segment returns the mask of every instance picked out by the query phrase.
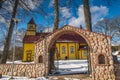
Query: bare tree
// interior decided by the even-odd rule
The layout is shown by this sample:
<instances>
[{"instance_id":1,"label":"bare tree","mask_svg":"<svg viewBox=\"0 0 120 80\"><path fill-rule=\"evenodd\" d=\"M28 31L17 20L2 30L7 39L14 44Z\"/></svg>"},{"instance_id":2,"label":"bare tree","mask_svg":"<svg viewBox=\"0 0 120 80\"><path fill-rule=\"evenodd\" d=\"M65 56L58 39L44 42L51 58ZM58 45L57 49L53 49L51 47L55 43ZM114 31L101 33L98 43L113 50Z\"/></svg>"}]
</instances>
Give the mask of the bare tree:
<instances>
[{"instance_id":1,"label":"bare tree","mask_svg":"<svg viewBox=\"0 0 120 80\"><path fill-rule=\"evenodd\" d=\"M0 7L1 9L2 5L3 0L0 0Z\"/></svg>"},{"instance_id":2,"label":"bare tree","mask_svg":"<svg viewBox=\"0 0 120 80\"><path fill-rule=\"evenodd\" d=\"M5 34L5 33L2 29L4 28L0 27L0 34L1 32L0 37L1 37L0 40L0 47L4 45L5 36L4 38Z\"/></svg>"},{"instance_id":3,"label":"bare tree","mask_svg":"<svg viewBox=\"0 0 120 80\"><path fill-rule=\"evenodd\" d=\"M54 26L53 31L57 30L59 25L59 13L58 4L58 0L54 0ZM56 43L55 41L50 51L50 57L49 55L50 65L49 71L51 74L51 70L55 69L54 61L55 47L56 46L55 43Z\"/></svg>"},{"instance_id":4,"label":"bare tree","mask_svg":"<svg viewBox=\"0 0 120 80\"><path fill-rule=\"evenodd\" d=\"M14 3L13 9L11 14L9 11L9 9L8 11L6 6L1 8L4 10L6 10L7 13L1 15L4 17L6 14L8 18L11 19L10 22L10 26L8 31L8 35L7 35L4 47L4 50L2 56L1 63L4 64L6 63L8 52L9 54L9 48L11 41L11 39L14 27L14 23L13 18L15 18L15 17L18 12L17 13L17 8L21 7L21 8L25 10L25 12L29 12L29 11L33 12L32 8L33 10L33 6L31 9L31 6L29 5L31 5L28 0L27 1L21 0L16 0L14 1L10 0L6 2L13 4L11 3ZM32 0L32 1L34 4L33 5L39 4L34 2L36 2L36 1ZM12 6L13 5L9 6L12 7ZM40 13L36 12L37 13L39 14ZM38 2L40 1L37 1L37 3ZM11 15L12 13L12 17Z\"/></svg>"},{"instance_id":5,"label":"bare tree","mask_svg":"<svg viewBox=\"0 0 120 80\"><path fill-rule=\"evenodd\" d=\"M58 4L58 0L54 0L54 26L53 31L57 30L59 25L59 13Z\"/></svg>"},{"instance_id":6,"label":"bare tree","mask_svg":"<svg viewBox=\"0 0 120 80\"><path fill-rule=\"evenodd\" d=\"M14 27L14 23L13 18L15 18L17 12L17 8L18 6L19 0L15 0L13 11L12 16L10 23L10 25L8 33L4 47L4 49L1 60L1 63L4 64L6 63L7 57L9 50L9 48L11 40L12 34Z\"/></svg>"},{"instance_id":7,"label":"bare tree","mask_svg":"<svg viewBox=\"0 0 120 80\"><path fill-rule=\"evenodd\" d=\"M105 35L113 37L111 39L111 40L116 41L116 36L119 35L120 25L120 20L119 22L120 18L120 17L113 17L115 18L108 19L104 19L102 20L97 22L94 26L94 31L98 33L101 33Z\"/></svg>"},{"instance_id":8,"label":"bare tree","mask_svg":"<svg viewBox=\"0 0 120 80\"><path fill-rule=\"evenodd\" d=\"M91 15L89 5L89 0L83 0L83 7L84 11L85 23L87 30L92 31L92 26L91 19ZM88 68L90 74L91 72L91 62L90 53L88 53Z\"/></svg>"},{"instance_id":9,"label":"bare tree","mask_svg":"<svg viewBox=\"0 0 120 80\"><path fill-rule=\"evenodd\" d=\"M92 31L91 19L91 15L89 5L89 0L83 0L83 4L84 12L85 22L87 29L87 30Z\"/></svg>"}]
</instances>

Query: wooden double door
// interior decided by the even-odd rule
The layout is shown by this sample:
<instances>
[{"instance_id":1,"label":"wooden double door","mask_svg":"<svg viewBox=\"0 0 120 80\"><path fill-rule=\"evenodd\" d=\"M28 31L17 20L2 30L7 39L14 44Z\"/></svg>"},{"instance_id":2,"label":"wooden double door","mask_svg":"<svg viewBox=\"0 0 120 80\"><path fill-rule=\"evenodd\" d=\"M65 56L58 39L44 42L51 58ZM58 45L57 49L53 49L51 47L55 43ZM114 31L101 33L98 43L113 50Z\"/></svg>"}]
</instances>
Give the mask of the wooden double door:
<instances>
[{"instance_id":1,"label":"wooden double door","mask_svg":"<svg viewBox=\"0 0 120 80\"><path fill-rule=\"evenodd\" d=\"M26 52L27 61L30 62L28 61L32 61L32 51L30 50Z\"/></svg>"}]
</instances>

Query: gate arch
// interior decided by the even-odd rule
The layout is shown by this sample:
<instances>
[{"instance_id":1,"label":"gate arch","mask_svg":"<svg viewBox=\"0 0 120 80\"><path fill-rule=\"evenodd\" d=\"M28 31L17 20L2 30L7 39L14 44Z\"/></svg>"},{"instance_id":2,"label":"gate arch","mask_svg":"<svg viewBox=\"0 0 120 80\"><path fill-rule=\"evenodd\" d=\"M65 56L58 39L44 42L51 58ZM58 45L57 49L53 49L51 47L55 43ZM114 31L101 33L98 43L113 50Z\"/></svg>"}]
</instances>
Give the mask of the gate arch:
<instances>
[{"instance_id":1,"label":"gate arch","mask_svg":"<svg viewBox=\"0 0 120 80\"><path fill-rule=\"evenodd\" d=\"M89 54L91 50L91 48L90 48L90 43L89 40L87 40L86 36L83 35L84 34L78 33L76 31L73 31L73 30L64 30L64 31L60 31L54 35L54 37L50 40L50 43L48 44L48 54L49 56L48 56L49 61L48 61L49 66L51 65L51 59L50 58L52 56L53 57L54 54L51 51L53 51L53 49L51 50L51 47L54 45L55 42L58 40L59 37L61 37L62 35L64 35L64 34L74 34L78 36L79 35L79 37L81 37L83 40L85 40L85 42L88 46L89 47L88 56L87 56L88 58L92 58L90 57L90 54ZM89 66L89 69L88 70L89 70L89 72L92 72L90 71L91 70ZM91 59L88 60L89 62L92 62L90 61ZM52 69L49 67L48 70ZM85 37L83 38L83 37ZM54 33L53 33L54 34ZM52 35L51 35L52 36ZM81 35L82 35L82 36ZM83 37L82 37L83 36ZM87 40L87 41L86 40ZM54 62L53 62L54 63ZM89 64L90 65L90 64Z\"/></svg>"},{"instance_id":2,"label":"gate arch","mask_svg":"<svg viewBox=\"0 0 120 80\"><path fill-rule=\"evenodd\" d=\"M45 68L44 70L45 72L43 73L48 74L49 61L48 57L49 59L49 49L51 46L60 35L62 35L66 33L73 32L79 35L86 40L87 43L90 48L90 54L91 62L91 66L92 74L91 72L92 78L93 79L106 79L106 80L110 79L114 80L115 79L114 70L113 61L110 42L110 37L108 36L102 35L104 34L99 34L85 30L71 26L67 25L65 26L60 29L59 29L45 37L45 38L41 40L41 39L36 42L35 49L35 54L36 52L35 58L35 62L38 63L38 57L39 55L43 55L44 57L44 61L43 59L44 63L43 64ZM99 58L96 58L99 53L103 54L104 56L105 54L108 60L107 64L103 65L105 64L99 65L97 59ZM108 76L109 74L109 78Z\"/></svg>"},{"instance_id":3,"label":"gate arch","mask_svg":"<svg viewBox=\"0 0 120 80\"><path fill-rule=\"evenodd\" d=\"M74 33L82 37L86 42L91 49L91 46L89 40L86 38L87 37L82 34L75 31L69 30L64 30L66 31L61 31L54 35L54 36L51 40L50 42L53 42L48 44L48 50L49 52L49 47L50 49L51 45L53 45L53 44L58 38L64 34Z\"/></svg>"}]
</instances>

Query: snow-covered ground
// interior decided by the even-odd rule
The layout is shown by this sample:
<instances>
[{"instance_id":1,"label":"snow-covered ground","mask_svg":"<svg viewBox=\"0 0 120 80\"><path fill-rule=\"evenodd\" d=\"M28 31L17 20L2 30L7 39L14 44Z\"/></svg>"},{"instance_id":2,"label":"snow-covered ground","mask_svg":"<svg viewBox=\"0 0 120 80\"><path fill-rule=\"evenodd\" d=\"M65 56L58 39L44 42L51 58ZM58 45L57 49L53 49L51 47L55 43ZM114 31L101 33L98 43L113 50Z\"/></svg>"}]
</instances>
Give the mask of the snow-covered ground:
<instances>
[{"instance_id":1,"label":"snow-covered ground","mask_svg":"<svg viewBox=\"0 0 120 80\"><path fill-rule=\"evenodd\" d=\"M55 61L55 66L58 67L58 72L61 74L67 74L80 73L87 73L88 71L88 64L87 60L62 60L58 61Z\"/></svg>"},{"instance_id":2,"label":"snow-covered ground","mask_svg":"<svg viewBox=\"0 0 120 80\"><path fill-rule=\"evenodd\" d=\"M57 80L59 79L56 77L55 77L51 79L52 78L47 79L44 77L33 78L21 77L14 77L14 79L10 79L10 76L4 75L2 79L1 77L0 80L54 80L52 79ZM81 79L73 78L64 78L64 80L79 80Z\"/></svg>"},{"instance_id":3,"label":"snow-covered ground","mask_svg":"<svg viewBox=\"0 0 120 80\"><path fill-rule=\"evenodd\" d=\"M14 79L11 80L50 80L48 79L47 79L44 77L33 78L23 77L13 77ZM0 80L9 80L11 77L12 76L4 75L3 75L1 79L0 77Z\"/></svg>"},{"instance_id":4,"label":"snow-covered ground","mask_svg":"<svg viewBox=\"0 0 120 80\"><path fill-rule=\"evenodd\" d=\"M55 61L55 66L58 67L58 72L61 74L66 74L81 73L86 73L88 70L88 65L87 60L58 60L60 61ZM47 79L43 77L35 78L21 77L14 77L14 80L50 80L52 79ZM1 79L0 77L0 80L7 80L11 77L7 75L3 75ZM17 64L26 64L26 62L16 61L14 62ZM64 79L67 80L78 80L80 79L75 79L71 78L73 79L67 78ZM35 62L27 62L27 64L30 64ZM11 62L6 62L9 63L13 63Z\"/></svg>"},{"instance_id":5,"label":"snow-covered ground","mask_svg":"<svg viewBox=\"0 0 120 80\"><path fill-rule=\"evenodd\" d=\"M34 61L30 62L23 62L20 60L14 61L15 64L34 64ZM14 62L8 61L7 60L7 64L12 63Z\"/></svg>"}]
</instances>

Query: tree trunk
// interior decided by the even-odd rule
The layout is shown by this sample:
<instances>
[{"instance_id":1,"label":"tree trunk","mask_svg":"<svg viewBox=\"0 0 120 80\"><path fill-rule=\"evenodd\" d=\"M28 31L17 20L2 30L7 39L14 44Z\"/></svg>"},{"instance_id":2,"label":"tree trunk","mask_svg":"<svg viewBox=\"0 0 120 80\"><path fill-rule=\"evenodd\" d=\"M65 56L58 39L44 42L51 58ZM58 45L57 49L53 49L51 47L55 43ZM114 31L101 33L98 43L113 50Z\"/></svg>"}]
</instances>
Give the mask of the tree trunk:
<instances>
[{"instance_id":1,"label":"tree trunk","mask_svg":"<svg viewBox=\"0 0 120 80\"><path fill-rule=\"evenodd\" d=\"M11 39L14 27L14 24L13 17L14 19L17 13L17 9L19 1L20 0L15 0L13 11L11 21L10 20L10 25L8 33L4 47L4 48L1 60L1 64L5 64L6 63L9 50L10 42L11 44Z\"/></svg>"},{"instance_id":2,"label":"tree trunk","mask_svg":"<svg viewBox=\"0 0 120 80\"><path fill-rule=\"evenodd\" d=\"M92 31L91 19L91 15L89 5L89 0L83 0L83 6L84 10L85 22L87 29L87 30Z\"/></svg>"},{"instance_id":3,"label":"tree trunk","mask_svg":"<svg viewBox=\"0 0 120 80\"><path fill-rule=\"evenodd\" d=\"M54 0L54 26L53 31L54 31L58 29L59 21L59 15L58 4L58 0ZM55 42L50 51L50 56L49 61L50 59L50 66L49 64L50 69L49 67L49 73L51 73L51 70L55 70L54 60L55 46Z\"/></svg>"},{"instance_id":4,"label":"tree trunk","mask_svg":"<svg viewBox=\"0 0 120 80\"><path fill-rule=\"evenodd\" d=\"M0 10L2 8L3 0L0 0Z\"/></svg>"},{"instance_id":5,"label":"tree trunk","mask_svg":"<svg viewBox=\"0 0 120 80\"><path fill-rule=\"evenodd\" d=\"M0 10L2 7L3 0L0 0Z\"/></svg>"},{"instance_id":6,"label":"tree trunk","mask_svg":"<svg viewBox=\"0 0 120 80\"><path fill-rule=\"evenodd\" d=\"M58 4L58 0L54 0L54 26L53 31L57 30L58 29L59 21L59 15Z\"/></svg>"},{"instance_id":7,"label":"tree trunk","mask_svg":"<svg viewBox=\"0 0 120 80\"><path fill-rule=\"evenodd\" d=\"M49 73L52 73L52 70L56 70L54 63L54 59L55 49L56 47L55 42L50 51L50 56L49 60L50 62L49 69Z\"/></svg>"},{"instance_id":8,"label":"tree trunk","mask_svg":"<svg viewBox=\"0 0 120 80\"><path fill-rule=\"evenodd\" d=\"M91 15L89 5L89 0L83 0L83 6L84 10L85 22L87 29L87 30L92 31L91 19ZM88 69L89 71L87 72L91 73L91 61L90 52L88 52ZM89 49L89 51L90 51L90 50Z\"/></svg>"}]
</instances>

